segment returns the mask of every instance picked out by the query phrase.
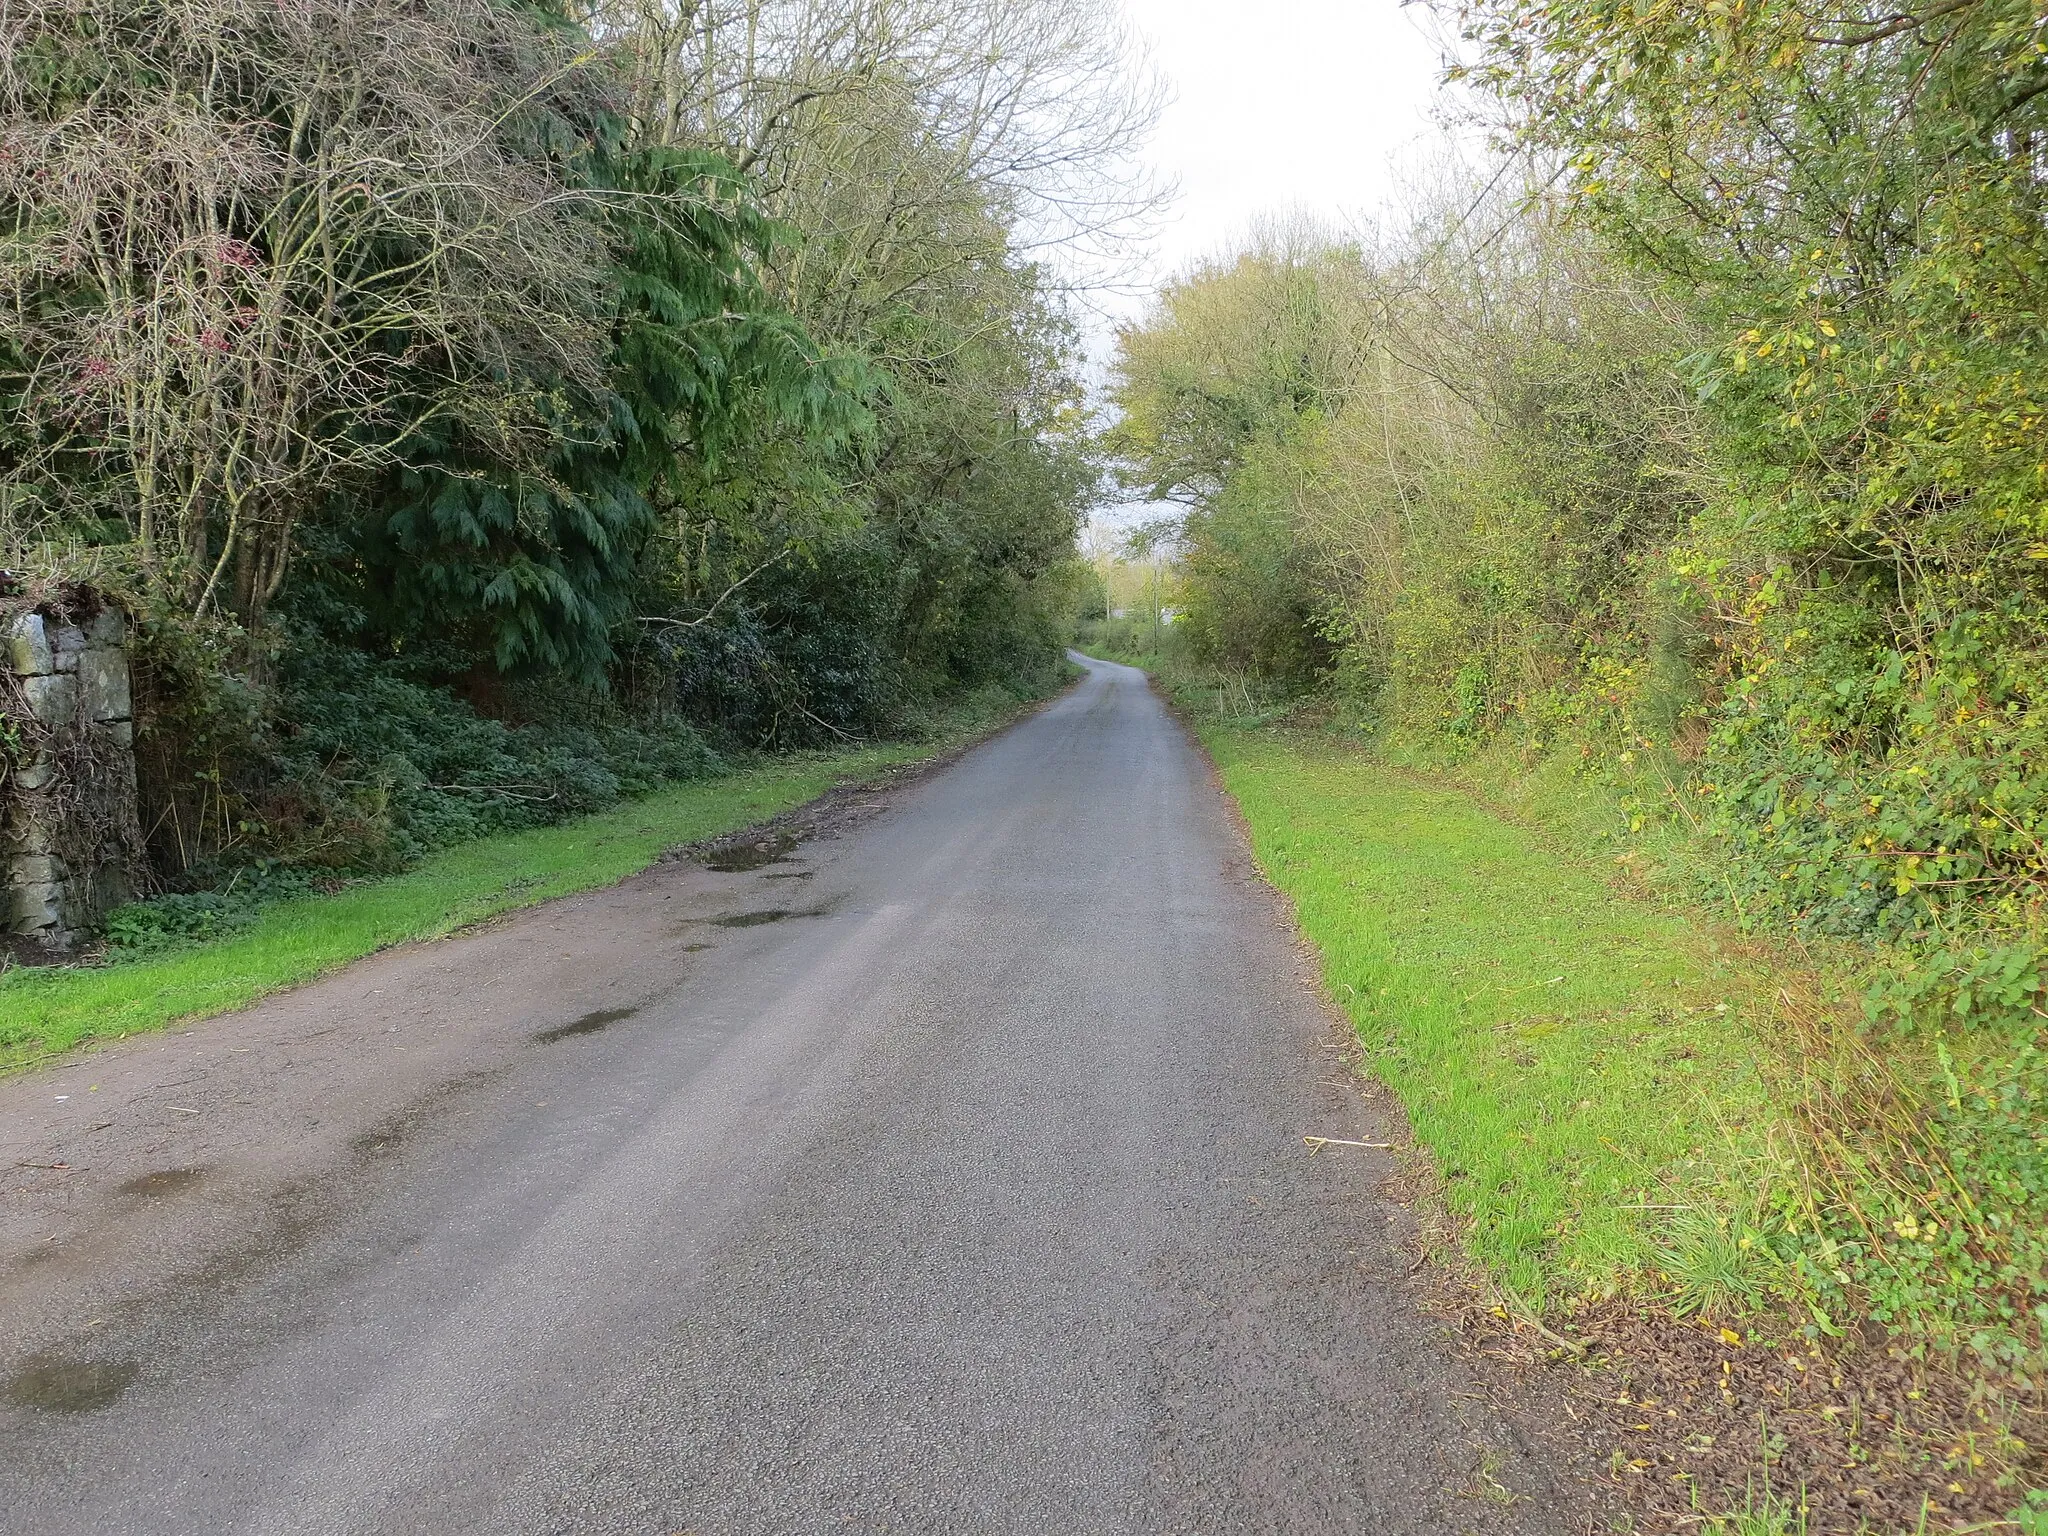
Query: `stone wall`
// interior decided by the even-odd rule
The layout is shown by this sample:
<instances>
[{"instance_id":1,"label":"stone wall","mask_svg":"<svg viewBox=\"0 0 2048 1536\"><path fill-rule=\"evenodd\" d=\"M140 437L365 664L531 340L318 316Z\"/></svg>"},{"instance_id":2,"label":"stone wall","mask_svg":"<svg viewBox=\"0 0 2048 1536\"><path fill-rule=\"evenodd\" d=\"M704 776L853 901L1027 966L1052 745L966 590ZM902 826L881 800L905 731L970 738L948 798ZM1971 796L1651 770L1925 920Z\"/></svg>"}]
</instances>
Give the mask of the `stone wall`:
<instances>
[{"instance_id":1,"label":"stone wall","mask_svg":"<svg viewBox=\"0 0 2048 1536\"><path fill-rule=\"evenodd\" d=\"M62 953L111 908L134 896L144 866L138 822L127 626L121 611L85 593L60 609L0 610L0 638L5 642L4 669L0 669L0 726L13 740L0 744L0 874L3 878L5 933L17 944Z\"/></svg>"}]
</instances>

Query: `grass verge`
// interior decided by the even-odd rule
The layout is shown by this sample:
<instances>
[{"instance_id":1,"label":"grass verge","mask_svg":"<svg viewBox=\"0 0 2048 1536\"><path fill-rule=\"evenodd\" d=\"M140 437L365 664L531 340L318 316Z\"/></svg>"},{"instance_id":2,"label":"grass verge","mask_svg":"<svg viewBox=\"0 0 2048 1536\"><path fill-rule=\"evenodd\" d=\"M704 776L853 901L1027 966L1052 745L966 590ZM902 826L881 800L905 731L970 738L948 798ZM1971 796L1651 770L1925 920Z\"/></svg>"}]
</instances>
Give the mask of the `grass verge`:
<instances>
[{"instance_id":1,"label":"grass verge","mask_svg":"<svg viewBox=\"0 0 2048 1536\"><path fill-rule=\"evenodd\" d=\"M1247 823L1256 857L1321 955L1327 989L1350 1016L1375 1072L1401 1098L1456 1226L1511 1322L1537 1322L1545 1342L1571 1335L1578 1356L1554 1360L1552 1391L1575 1407L1572 1432L1649 1530L1911 1532L2026 1528L2031 1395L1993 1382L1967 1359L1917 1342L1910 1318L1821 1309L1793 1262L1835 1241L1815 1223L1813 1085L1834 1068L1789 1024L1796 979L1771 956L1644 887L1628 866L1586 858L1565 835L1503 816L1458 787L1401 768L1332 732L1208 719L1197 727ZM1785 1497L1757 1505L1754 1490L1776 1486Z\"/></svg>"},{"instance_id":2,"label":"grass verge","mask_svg":"<svg viewBox=\"0 0 2048 1536\"><path fill-rule=\"evenodd\" d=\"M2048 1531L2048 1500L2027 1493L2041 1478L2038 1376L1995 1351L2019 1330L1994 1326L2034 1272L2040 1096L1978 1079L1973 1058L1860 1029L1838 958L1743 932L1711 902L1711 871L1671 829L1644 828L1603 782L1560 759L1438 764L1340 728L1327 702L1273 702L1131 636L1103 633L1088 650L1150 669L1170 690L1243 813L1256 858L1293 907L1378 1076L1401 1098L1463 1252L1452 1304L1484 1349L1528 1360L1590 1461L1607 1475L1632 1531ZM1915 1089L1934 1063L1947 1079L1937 1095Z\"/></svg>"},{"instance_id":3,"label":"grass verge","mask_svg":"<svg viewBox=\"0 0 2048 1536\"><path fill-rule=\"evenodd\" d=\"M481 839L440 851L401 875L355 884L333 894L281 900L234 934L157 955L102 965L15 969L0 975L0 1070L19 1068L88 1040L113 1038L239 1008L394 944L436 938L502 913L615 882L651 865L664 851L763 821L829 790L959 746L1007 721L1015 711L983 707L964 710L923 740L781 757L703 781L684 783L576 822Z\"/></svg>"},{"instance_id":4,"label":"grass verge","mask_svg":"<svg viewBox=\"0 0 2048 1536\"><path fill-rule=\"evenodd\" d=\"M1534 831L1505 822L1457 791L1431 785L1328 737L1207 725L1202 733L1269 878L1292 899L1303 931L1322 954L1327 987L1351 1018L1378 1074L1406 1104L1417 1140L1431 1153L1450 1209L1467 1227L1469 1247L1499 1285L1537 1313L1581 1297L1611 1297L1645 1272L1677 1268L1697 1308L1759 1298L1760 1276L1724 1220L1776 1174L1786 1131L1757 1062L1749 1019L1758 980L1680 914L1618 898L1599 869L1564 856Z\"/></svg>"}]
</instances>

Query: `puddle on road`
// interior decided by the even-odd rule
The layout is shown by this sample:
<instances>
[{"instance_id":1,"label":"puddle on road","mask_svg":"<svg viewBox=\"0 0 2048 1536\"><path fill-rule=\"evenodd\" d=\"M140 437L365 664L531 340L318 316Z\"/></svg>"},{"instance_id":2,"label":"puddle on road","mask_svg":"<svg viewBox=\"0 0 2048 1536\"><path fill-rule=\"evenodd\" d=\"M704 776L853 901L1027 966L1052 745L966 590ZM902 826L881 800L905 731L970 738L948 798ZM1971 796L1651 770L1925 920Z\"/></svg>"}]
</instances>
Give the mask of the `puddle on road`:
<instances>
[{"instance_id":1,"label":"puddle on road","mask_svg":"<svg viewBox=\"0 0 2048 1536\"><path fill-rule=\"evenodd\" d=\"M774 873L762 877L768 880L805 880L814 878L816 872L811 870Z\"/></svg>"},{"instance_id":2,"label":"puddle on road","mask_svg":"<svg viewBox=\"0 0 2048 1536\"><path fill-rule=\"evenodd\" d=\"M683 953L697 953L707 951L715 947L708 943L694 943L683 946Z\"/></svg>"},{"instance_id":3,"label":"puddle on road","mask_svg":"<svg viewBox=\"0 0 2048 1536\"><path fill-rule=\"evenodd\" d=\"M798 844L796 838L784 835L752 843L744 843L720 849L702 858L703 866L716 872L748 872L785 860Z\"/></svg>"},{"instance_id":4,"label":"puddle on road","mask_svg":"<svg viewBox=\"0 0 2048 1536\"><path fill-rule=\"evenodd\" d=\"M700 920L714 926L730 928L745 928L792 919L820 918L830 915L844 900L844 894L805 908L772 908L741 912Z\"/></svg>"},{"instance_id":5,"label":"puddle on road","mask_svg":"<svg viewBox=\"0 0 2048 1536\"><path fill-rule=\"evenodd\" d=\"M48 1355L35 1357L8 1379L5 1391L7 1400L17 1405L49 1412L79 1413L105 1406L120 1396L137 1374L138 1366L135 1362L100 1362L71 1360Z\"/></svg>"},{"instance_id":6,"label":"puddle on road","mask_svg":"<svg viewBox=\"0 0 2048 1536\"><path fill-rule=\"evenodd\" d=\"M640 1011L637 1006L594 1011L568 1023L537 1032L532 1037L533 1043L548 1044L570 1037L592 1034L602 1030L612 1024L634 1016Z\"/></svg>"},{"instance_id":7,"label":"puddle on road","mask_svg":"<svg viewBox=\"0 0 2048 1536\"><path fill-rule=\"evenodd\" d=\"M729 928L744 928L776 922L795 916L808 916L813 914L795 912L789 909L765 909L728 915L707 920L714 925Z\"/></svg>"},{"instance_id":8,"label":"puddle on road","mask_svg":"<svg viewBox=\"0 0 2048 1536\"><path fill-rule=\"evenodd\" d=\"M118 1186L118 1194L146 1197L168 1196L186 1190L197 1184L205 1177L206 1171L204 1167L159 1170L130 1179Z\"/></svg>"}]
</instances>

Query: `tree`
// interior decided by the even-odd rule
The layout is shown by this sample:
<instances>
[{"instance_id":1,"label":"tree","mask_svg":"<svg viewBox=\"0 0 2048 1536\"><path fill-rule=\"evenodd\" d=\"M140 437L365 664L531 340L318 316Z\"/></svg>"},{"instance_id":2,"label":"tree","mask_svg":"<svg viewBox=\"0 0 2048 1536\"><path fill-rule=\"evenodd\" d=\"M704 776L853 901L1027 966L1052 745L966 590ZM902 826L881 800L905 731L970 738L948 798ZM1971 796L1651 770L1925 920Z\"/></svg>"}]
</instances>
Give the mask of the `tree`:
<instances>
[{"instance_id":1,"label":"tree","mask_svg":"<svg viewBox=\"0 0 2048 1536\"><path fill-rule=\"evenodd\" d=\"M1407 233L1372 250L1307 229L1255 236L1235 258L1207 263L1165 291L1151 315L1119 336L1116 447L1130 485L1182 505L1188 638L1201 659L1290 691L1336 675L1359 701L1426 725L1488 730L1574 687L1597 652L1630 652L1642 639L1648 570L1680 522L1687 494L1659 462L1690 463L1683 392L1667 368L1679 331L1668 308L1628 281L1538 193L1473 183L1448 184Z\"/></svg>"},{"instance_id":2,"label":"tree","mask_svg":"<svg viewBox=\"0 0 2048 1536\"><path fill-rule=\"evenodd\" d=\"M1710 747L1728 835L1768 901L1785 900L1816 926L1929 937L1988 917L2009 935L2029 934L2045 890L2039 836L2048 819L2048 784L2038 772L2048 610L2048 457L2040 450L2048 383L2038 292L2048 253L2040 144L2048 124L2048 39L2038 14L2009 0L1957 0L1906 8L1785 0L1640 12L1563 1L1486 0L1458 11L1478 51L1470 71L1496 94L1507 130L1559 161L1586 219L1691 310L1706 339L1685 365L1711 422L1721 487L1696 520L1675 565L1720 633L1722 709ZM1957 977L1971 973L1966 942L1942 940ZM2031 937L2000 959L2031 975Z\"/></svg>"},{"instance_id":3,"label":"tree","mask_svg":"<svg viewBox=\"0 0 2048 1536\"><path fill-rule=\"evenodd\" d=\"M586 391L561 383L556 447L539 465L505 461L489 440L459 429L415 444L370 502L381 510L355 536L364 601L382 608L391 628L457 633L501 670L556 670L602 684L620 631L646 599L645 564L650 542L704 481L759 434L781 434L821 455L841 454L872 425L863 401L871 386L857 359L826 356L763 288L759 267L783 235L752 201L750 185L717 156L655 147L597 151L583 173L603 192L612 300L609 367L601 388Z\"/></svg>"},{"instance_id":4,"label":"tree","mask_svg":"<svg viewBox=\"0 0 2048 1536\"><path fill-rule=\"evenodd\" d=\"M1032 243L1106 235L1143 209L1145 198L1120 168L1152 108L1128 90L1126 37L1103 4L884 0L855 6L719 3L601 8L591 23L632 61L636 125L660 140L713 147L749 169L771 214L794 234L767 259L768 287L825 345L862 356L873 369L875 432L858 456L765 426L718 463L691 466L688 487L664 500L657 575L666 596L652 606L692 626L657 626L723 722L773 734L865 729L952 678L978 677L1052 646L1031 586L1070 552L1079 507L1094 486L1054 274L1032 258ZM818 614L834 637L829 663L798 617ZM730 591L714 623L694 622Z\"/></svg>"},{"instance_id":5,"label":"tree","mask_svg":"<svg viewBox=\"0 0 2048 1536\"><path fill-rule=\"evenodd\" d=\"M460 430L507 462L538 463L553 448L558 388L595 390L604 378L603 232L569 167L604 103L576 35L487 0L273 6L249 0L40 0L9 13L0 67L0 214L11 234L0 276L0 360L7 372L9 510L125 528L155 591L199 614L221 608L257 625L288 574L295 527L316 507L398 463L408 442Z\"/></svg>"},{"instance_id":6,"label":"tree","mask_svg":"<svg viewBox=\"0 0 2048 1536\"><path fill-rule=\"evenodd\" d=\"M1145 221L1160 199L1134 158L1157 115L1161 95L1115 5L1100 0L609 0L590 10L591 30L625 50L634 82L634 121L655 142L715 148L760 182L770 209L833 254L792 282L803 293L842 288L849 261L893 267L903 277L910 239L927 250L922 279L943 284L963 256L987 261L1009 251L1013 229L1032 250L1112 249ZM992 244L982 211L992 205L1004 234Z\"/></svg>"}]
</instances>

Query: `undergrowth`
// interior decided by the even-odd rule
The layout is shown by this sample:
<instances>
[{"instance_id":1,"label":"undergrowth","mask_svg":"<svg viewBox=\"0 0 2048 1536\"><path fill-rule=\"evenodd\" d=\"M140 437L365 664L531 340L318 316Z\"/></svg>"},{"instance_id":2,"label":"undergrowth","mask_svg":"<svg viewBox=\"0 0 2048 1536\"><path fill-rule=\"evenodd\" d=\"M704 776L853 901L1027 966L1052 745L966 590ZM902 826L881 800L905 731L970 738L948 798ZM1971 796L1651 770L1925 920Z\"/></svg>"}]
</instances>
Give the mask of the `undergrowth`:
<instances>
[{"instance_id":1,"label":"undergrowth","mask_svg":"<svg viewBox=\"0 0 2048 1536\"><path fill-rule=\"evenodd\" d=\"M602 693L556 679L494 684L490 715L433 678L435 657L381 658L304 632L282 649L275 681L259 689L222 662L235 635L188 623L143 628L136 672L144 725L137 740L152 865L173 892L216 891L294 869L363 874L396 872L429 853L480 836L561 822L718 769L721 758L700 732L678 717L635 716Z\"/></svg>"},{"instance_id":2,"label":"undergrowth","mask_svg":"<svg viewBox=\"0 0 2048 1536\"><path fill-rule=\"evenodd\" d=\"M1455 783L1519 821L1541 827L1616 870L1624 888L1714 916L1769 974L1770 995L1758 1038L1758 1059L1773 1076L1773 1094L1797 1126L1798 1178L1786 1184L1759 1236L1775 1257L1772 1294L1825 1334L1868 1316L1920 1348L1966 1353L1983 1368L2031 1379L2040 1373L2048 1298L2048 1059L2029 1028L1907 1018L1881 1001L1916 952L1831 936L1782 921L1780 909L1745 898L1743 864L1687 804L1678 780L1650 747L1548 751L1508 733L1480 750L1447 757L1439 745L1381 739L1377 749L1390 759Z\"/></svg>"},{"instance_id":3,"label":"undergrowth","mask_svg":"<svg viewBox=\"0 0 2048 1536\"><path fill-rule=\"evenodd\" d=\"M1692 943L1715 931L1717 960L1748 979L1732 1048L1746 1053L1776 1123L1769 1180L1744 1170L1705 1228L1689 1209L1669 1212L1637 1280L1679 1311L1746 1313L1780 1307L1809 1335L1827 1337L1866 1317L1882 1324L1910 1349L1969 1357L1978 1367L2026 1382L2042 1374L2048 1293L2048 1056L2028 1030L1910 1023L1869 1001L1901 962L1886 949L1787 926L1751 901L1712 828L1686 805L1671 765L1649 746L1562 745L1527 732L1464 744L1392 734L1347 717L1326 699L1275 698L1192 665L1171 643L1120 655L1160 675L1213 744L1284 733L1297 752L1361 765L1347 793L1361 802L1396 793L1388 766L1459 795L1504 838L1531 839L1551 868L1578 868L1602 886L1605 908L1678 912ZM1402 824L1420 860L1468 858L1444 828L1422 815ZM1514 919L1480 905L1470 911L1483 924ZM1475 856L1495 856L1481 836Z\"/></svg>"}]
</instances>

